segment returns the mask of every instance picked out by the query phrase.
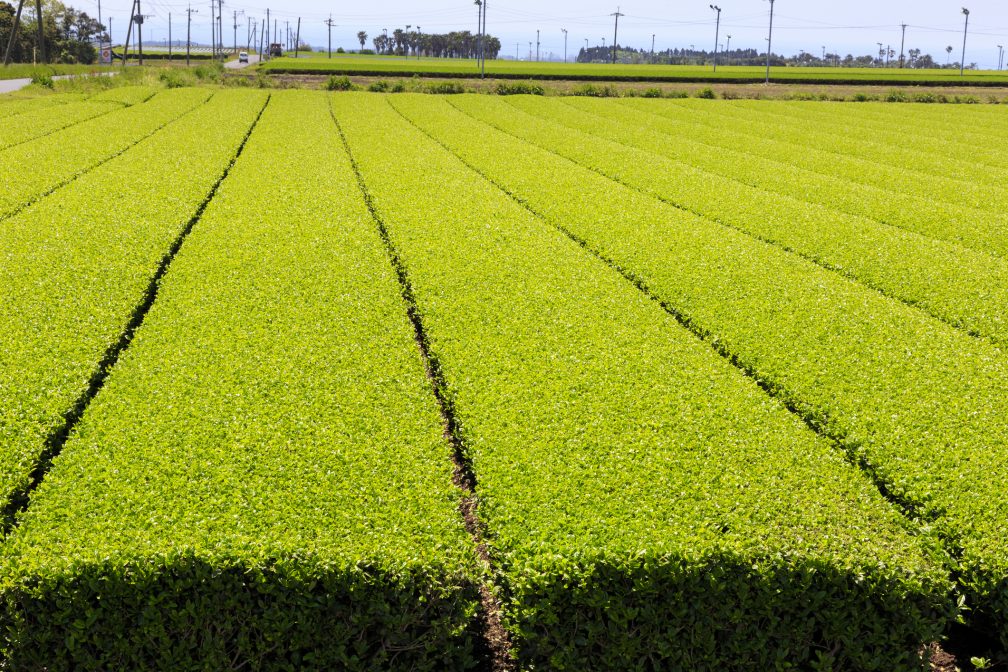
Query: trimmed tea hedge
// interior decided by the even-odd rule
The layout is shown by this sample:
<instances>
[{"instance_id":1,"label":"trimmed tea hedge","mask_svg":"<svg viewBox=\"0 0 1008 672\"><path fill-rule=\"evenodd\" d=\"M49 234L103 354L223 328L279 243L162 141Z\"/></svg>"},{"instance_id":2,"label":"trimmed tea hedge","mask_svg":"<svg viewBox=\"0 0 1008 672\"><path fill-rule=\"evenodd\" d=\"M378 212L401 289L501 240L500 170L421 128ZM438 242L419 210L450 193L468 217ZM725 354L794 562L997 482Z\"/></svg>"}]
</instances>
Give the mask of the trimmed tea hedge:
<instances>
[{"instance_id":1,"label":"trimmed tea hedge","mask_svg":"<svg viewBox=\"0 0 1008 672\"><path fill-rule=\"evenodd\" d=\"M946 543L973 624L1008 643L1008 524L1008 364L1002 351L921 312L728 227L698 217L610 180L559 153L601 169L603 159L624 170L629 168L610 153L611 145L569 129L554 127L552 136L542 121L516 112L509 115L497 98L467 98L456 103L409 96L390 103L550 223L564 229L643 285L718 351L748 373L821 432L833 438L915 518L934 528ZM508 135L457 111L454 104L508 130Z\"/></svg>"},{"instance_id":2,"label":"trimmed tea hedge","mask_svg":"<svg viewBox=\"0 0 1008 672\"><path fill-rule=\"evenodd\" d=\"M896 183L866 184L842 171L843 164L856 172L860 166L848 155L839 156L801 143L768 138L759 130L752 131L747 117L734 118L720 114L723 105L692 108L675 113L657 114L662 107L630 99L621 100L619 105L592 105L593 101L570 99L556 120L566 120L571 106L611 119L649 129L653 141L648 145L631 144L674 158L685 157L695 166L771 191L822 204L845 213L861 216L940 240L955 242L975 250L1008 257L1008 216L942 201L933 191L905 187L914 183L914 175L909 171ZM917 108L904 112L915 124L919 116ZM630 142L630 136L620 133L620 140Z\"/></svg>"},{"instance_id":3,"label":"trimmed tea hedge","mask_svg":"<svg viewBox=\"0 0 1008 672\"><path fill-rule=\"evenodd\" d=\"M69 181L119 154L206 101L211 95L210 91L197 89L177 89L160 93L148 102L112 112L49 135L0 152L0 181L5 187L0 193L0 220Z\"/></svg>"},{"instance_id":4,"label":"trimmed tea hedge","mask_svg":"<svg viewBox=\"0 0 1008 672\"><path fill-rule=\"evenodd\" d=\"M223 173L265 103L266 93L226 90L173 126L172 132L155 134L124 154L81 177L54 196L41 201L3 222L0 240L0 301L7 308L0 312L0 496L6 503L28 487L32 470L87 391L104 358L124 332L163 259ZM171 116L182 112L173 106Z\"/></svg>"},{"instance_id":5,"label":"trimmed tea hedge","mask_svg":"<svg viewBox=\"0 0 1008 672\"><path fill-rule=\"evenodd\" d=\"M350 93L331 100L375 207L402 259L478 481L477 493L504 605L505 622L515 638L520 664L538 669L761 669L821 665L868 670L920 669L919 646L939 634L950 611L951 590L935 540L906 521L842 456L613 270L532 215L414 128L377 96ZM441 114L442 100L408 97L388 102L459 140L478 139L472 150L490 163L505 162L491 136L470 134L473 121ZM564 179L527 169L545 192L556 186L555 211L589 206L589 201L570 202Z\"/></svg>"},{"instance_id":6,"label":"trimmed tea hedge","mask_svg":"<svg viewBox=\"0 0 1008 672\"><path fill-rule=\"evenodd\" d=\"M3 650L11 669L219 669L446 670L472 668L479 564L458 510L461 493L453 484L451 453L395 277L320 92L278 92L273 97L238 161L171 264L151 311L36 494L18 529L0 550ZM222 95L206 108L218 124L240 132L263 104L260 95ZM185 135L194 149L234 149L232 134L194 130ZM216 166L192 172L216 176Z\"/></svg>"},{"instance_id":7,"label":"trimmed tea hedge","mask_svg":"<svg viewBox=\"0 0 1008 672\"><path fill-rule=\"evenodd\" d=\"M731 154L705 156L704 148L683 137L674 139L571 109L566 105L540 105L541 101L524 99L514 104L556 123L546 123L507 110L485 109L480 116L507 128L522 127L523 137L529 139L534 132L539 142L563 144L564 154L633 188L658 197L701 216L732 227L796 253L906 303L920 307L940 319L1002 345L1008 344L1008 321L1003 317L1008 304L1008 261L945 241L939 241L862 217L839 212L831 206L780 194L713 172L765 172L775 184L790 181L786 167L770 165ZM797 196L802 189L816 192L816 182L795 178ZM706 166L723 160L723 171ZM467 104L481 108L480 100Z\"/></svg>"}]
</instances>

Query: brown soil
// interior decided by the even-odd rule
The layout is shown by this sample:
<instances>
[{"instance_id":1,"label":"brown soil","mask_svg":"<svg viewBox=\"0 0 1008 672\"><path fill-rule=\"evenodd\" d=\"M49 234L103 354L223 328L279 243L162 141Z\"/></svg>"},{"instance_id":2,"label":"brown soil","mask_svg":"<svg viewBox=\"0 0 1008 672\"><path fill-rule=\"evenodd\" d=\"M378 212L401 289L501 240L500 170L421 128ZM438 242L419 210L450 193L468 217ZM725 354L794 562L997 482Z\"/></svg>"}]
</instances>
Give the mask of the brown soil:
<instances>
[{"instance_id":1,"label":"brown soil","mask_svg":"<svg viewBox=\"0 0 1008 672\"><path fill-rule=\"evenodd\" d=\"M930 668L932 672L959 672L960 668L957 664L957 658L940 647L939 643L933 643L928 648L930 655Z\"/></svg>"}]
</instances>

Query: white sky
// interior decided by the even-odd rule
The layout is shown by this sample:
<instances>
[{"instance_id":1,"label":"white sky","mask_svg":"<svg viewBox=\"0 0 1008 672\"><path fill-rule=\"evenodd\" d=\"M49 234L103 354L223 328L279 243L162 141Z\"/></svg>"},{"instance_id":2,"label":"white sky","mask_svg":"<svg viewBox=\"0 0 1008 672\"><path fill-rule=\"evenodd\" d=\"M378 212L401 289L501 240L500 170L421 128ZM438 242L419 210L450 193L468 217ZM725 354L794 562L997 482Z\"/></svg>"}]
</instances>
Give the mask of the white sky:
<instances>
[{"instance_id":1,"label":"white sky","mask_svg":"<svg viewBox=\"0 0 1008 672\"><path fill-rule=\"evenodd\" d=\"M612 44L614 12L620 9L619 44L650 49L653 33L657 49L691 47L713 49L716 17L707 0L669 2L651 0L555 0L548 6L537 0L488 0L488 32L501 38L505 55L528 54L528 44L540 29L542 53L562 57L564 46L562 28L567 28L570 54L589 41L590 45ZM918 48L944 62L946 45L954 46L952 60L958 60L962 48L963 28L962 0L805 0L776 0L774 8L774 53L796 54L801 49L820 55L823 47L840 55L878 53L878 41L900 51L900 23L908 23L905 49ZM333 47L359 48L355 32L365 29L370 39L382 31L419 25L425 33L468 29L475 32L477 9L471 0L370 0L365 5L310 0L280 1L262 0L224 0L226 43L233 41L233 10L245 11L238 19L238 43L245 40L248 16L262 23L268 7L283 30L289 19L293 33L298 16L302 17L301 39L315 45L326 45L326 18L333 17ZM999 43L1008 47L1008 3L991 0L965 0L971 12L966 60L984 67L997 67ZM723 47L731 34L730 47L765 50L770 5L767 0L719 0L722 9L719 41ZM152 15L144 25L145 42L167 40L168 13L172 13L173 39L185 39L185 3L180 0L141 0L144 14ZM131 0L103 0L102 19L113 17L114 39L124 40ZM193 41L210 42L210 0L199 0L192 5L199 13L193 15ZM69 4L97 16L99 0L69 0Z\"/></svg>"}]
</instances>

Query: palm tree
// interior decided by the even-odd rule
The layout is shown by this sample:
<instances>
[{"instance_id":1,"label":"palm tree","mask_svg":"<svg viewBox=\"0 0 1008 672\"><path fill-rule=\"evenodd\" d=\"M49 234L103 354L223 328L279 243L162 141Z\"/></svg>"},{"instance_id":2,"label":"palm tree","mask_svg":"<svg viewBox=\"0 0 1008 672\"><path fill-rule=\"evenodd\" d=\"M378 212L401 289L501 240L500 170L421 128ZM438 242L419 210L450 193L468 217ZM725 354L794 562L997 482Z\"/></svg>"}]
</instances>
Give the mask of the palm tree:
<instances>
[{"instance_id":1,"label":"palm tree","mask_svg":"<svg viewBox=\"0 0 1008 672\"><path fill-rule=\"evenodd\" d=\"M949 63L950 56L953 50L953 46L948 46L946 47L947 57L947 65L948 67Z\"/></svg>"},{"instance_id":2,"label":"palm tree","mask_svg":"<svg viewBox=\"0 0 1008 672\"><path fill-rule=\"evenodd\" d=\"M359 31L357 34L358 41L360 42L361 48L363 51L368 36L365 31Z\"/></svg>"}]
</instances>

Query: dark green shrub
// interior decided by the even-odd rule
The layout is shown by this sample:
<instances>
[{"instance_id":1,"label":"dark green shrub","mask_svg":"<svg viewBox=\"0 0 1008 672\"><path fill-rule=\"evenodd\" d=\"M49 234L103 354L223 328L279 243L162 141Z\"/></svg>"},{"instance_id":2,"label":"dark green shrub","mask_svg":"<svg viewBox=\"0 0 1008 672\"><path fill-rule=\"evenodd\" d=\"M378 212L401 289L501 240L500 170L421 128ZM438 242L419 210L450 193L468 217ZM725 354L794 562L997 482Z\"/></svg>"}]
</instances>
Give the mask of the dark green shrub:
<instances>
[{"instance_id":1,"label":"dark green shrub","mask_svg":"<svg viewBox=\"0 0 1008 672\"><path fill-rule=\"evenodd\" d=\"M349 77L343 75L341 76L331 75L325 83L324 88L329 91L346 91L353 90L354 86Z\"/></svg>"},{"instance_id":2,"label":"dark green shrub","mask_svg":"<svg viewBox=\"0 0 1008 672\"><path fill-rule=\"evenodd\" d=\"M545 90L541 85L534 82L520 82L502 81L497 84L494 92L498 95L545 95Z\"/></svg>"},{"instance_id":3,"label":"dark green shrub","mask_svg":"<svg viewBox=\"0 0 1008 672\"><path fill-rule=\"evenodd\" d=\"M168 88L179 88L192 85L196 82L196 78L188 71L183 69L169 68L165 68L159 75L159 80Z\"/></svg>"},{"instance_id":4,"label":"dark green shrub","mask_svg":"<svg viewBox=\"0 0 1008 672\"><path fill-rule=\"evenodd\" d=\"M662 98L663 94L662 90L656 87L645 89L641 95L645 98Z\"/></svg>"},{"instance_id":5,"label":"dark green shrub","mask_svg":"<svg viewBox=\"0 0 1008 672\"><path fill-rule=\"evenodd\" d=\"M696 92L696 97L702 99L709 99L711 100L716 98L716 95L712 88L706 87L701 89Z\"/></svg>"},{"instance_id":6,"label":"dark green shrub","mask_svg":"<svg viewBox=\"0 0 1008 672\"><path fill-rule=\"evenodd\" d=\"M381 93L389 91L390 87L389 83L384 80L377 80L369 85L368 90L372 92Z\"/></svg>"},{"instance_id":7,"label":"dark green shrub","mask_svg":"<svg viewBox=\"0 0 1008 672\"><path fill-rule=\"evenodd\" d=\"M474 586L457 587L451 580L427 575L424 568L397 574L384 569L353 566L342 568L320 560L280 561L254 566L224 558L175 557L124 563L110 560L76 568L74 574L48 576L32 586L21 586L3 591L0 614L5 662L15 669L61 671L88 669L151 670L171 661L171 669L293 669L305 665L314 669L365 670L378 669L463 670L474 664L473 612L479 596Z\"/></svg>"},{"instance_id":8,"label":"dark green shrub","mask_svg":"<svg viewBox=\"0 0 1008 672\"><path fill-rule=\"evenodd\" d=\"M50 74L43 72L37 72L31 76L31 83L51 89L54 87L54 80Z\"/></svg>"},{"instance_id":9,"label":"dark green shrub","mask_svg":"<svg viewBox=\"0 0 1008 672\"><path fill-rule=\"evenodd\" d=\"M620 91L611 85L607 85L601 86L589 83L572 90L572 95L576 96L595 97L605 98L606 97L620 97Z\"/></svg>"},{"instance_id":10,"label":"dark green shrub","mask_svg":"<svg viewBox=\"0 0 1008 672\"><path fill-rule=\"evenodd\" d=\"M426 90L428 93L435 94L462 94L466 92L464 85L459 82L451 81L445 81L443 82L436 82L427 85Z\"/></svg>"}]
</instances>

